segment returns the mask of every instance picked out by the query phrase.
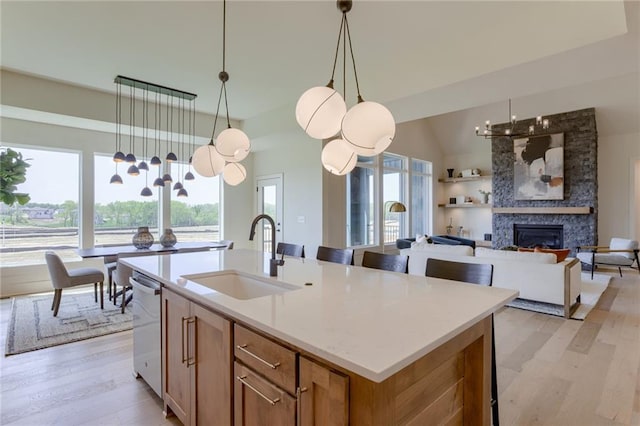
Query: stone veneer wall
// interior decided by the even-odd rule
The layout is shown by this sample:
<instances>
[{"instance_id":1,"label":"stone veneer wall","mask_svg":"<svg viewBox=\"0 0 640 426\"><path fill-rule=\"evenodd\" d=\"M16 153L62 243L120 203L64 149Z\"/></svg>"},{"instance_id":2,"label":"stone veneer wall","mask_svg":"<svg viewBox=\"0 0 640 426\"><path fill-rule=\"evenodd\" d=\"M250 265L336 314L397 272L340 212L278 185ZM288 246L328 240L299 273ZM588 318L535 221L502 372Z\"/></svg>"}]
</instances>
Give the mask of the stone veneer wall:
<instances>
[{"instance_id":1,"label":"stone veneer wall","mask_svg":"<svg viewBox=\"0 0 640 426\"><path fill-rule=\"evenodd\" d=\"M564 245L575 253L575 247L582 245L594 245L597 240L598 190L597 167L597 133L594 107L581 110L546 116L550 121L550 127L547 133L564 133L564 200L535 200L527 201L514 199L514 167L515 157L512 140L504 137L492 139L493 207L593 207L593 213L580 215L566 214L493 214L493 248L499 248L513 244L513 224L562 224L564 233ZM526 131L529 125L534 123L534 118L517 122L516 132ZM507 124L500 124L493 128L505 128Z\"/></svg>"}]
</instances>

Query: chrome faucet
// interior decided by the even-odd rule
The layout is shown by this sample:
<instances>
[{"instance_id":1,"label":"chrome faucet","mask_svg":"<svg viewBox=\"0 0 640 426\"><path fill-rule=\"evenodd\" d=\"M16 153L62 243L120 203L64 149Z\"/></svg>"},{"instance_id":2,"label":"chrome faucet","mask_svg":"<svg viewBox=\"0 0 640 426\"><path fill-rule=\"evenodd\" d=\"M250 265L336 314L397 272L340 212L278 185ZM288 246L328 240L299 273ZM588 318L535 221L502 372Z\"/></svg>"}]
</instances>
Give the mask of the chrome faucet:
<instances>
[{"instance_id":1,"label":"chrome faucet","mask_svg":"<svg viewBox=\"0 0 640 426\"><path fill-rule=\"evenodd\" d=\"M270 276L277 277L277 266L281 266L284 265L284 259L276 259L276 247L275 243L276 237L276 230L274 221L269 215L261 214L255 217L251 225L249 240L253 241L255 234L255 229L257 224L259 220L264 219L270 223L271 227L271 251L272 257L270 261Z\"/></svg>"}]
</instances>

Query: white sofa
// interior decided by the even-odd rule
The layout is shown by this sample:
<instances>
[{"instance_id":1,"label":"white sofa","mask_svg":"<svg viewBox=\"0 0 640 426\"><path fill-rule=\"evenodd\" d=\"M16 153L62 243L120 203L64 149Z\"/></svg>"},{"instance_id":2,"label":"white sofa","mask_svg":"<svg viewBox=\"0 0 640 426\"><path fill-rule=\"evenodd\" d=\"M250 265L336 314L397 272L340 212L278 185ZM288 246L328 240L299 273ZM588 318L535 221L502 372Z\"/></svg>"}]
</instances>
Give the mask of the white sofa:
<instances>
[{"instance_id":1,"label":"white sofa","mask_svg":"<svg viewBox=\"0 0 640 426\"><path fill-rule=\"evenodd\" d=\"M556 263L556 254L495 250L479 247L474 250L467 246L454 246L414 243L410 249L400 249L401 254L409 256L409 274L425 276L427 259L431 257L446 260L471 263L489 263L494 265L493 278L493 286L512 289L519 291L519 299L553 305L558 308L565 317L569 318L580 302L581 280L581 264L576 258L566 258L563 262Z\"/></svg>"}]
</instances>

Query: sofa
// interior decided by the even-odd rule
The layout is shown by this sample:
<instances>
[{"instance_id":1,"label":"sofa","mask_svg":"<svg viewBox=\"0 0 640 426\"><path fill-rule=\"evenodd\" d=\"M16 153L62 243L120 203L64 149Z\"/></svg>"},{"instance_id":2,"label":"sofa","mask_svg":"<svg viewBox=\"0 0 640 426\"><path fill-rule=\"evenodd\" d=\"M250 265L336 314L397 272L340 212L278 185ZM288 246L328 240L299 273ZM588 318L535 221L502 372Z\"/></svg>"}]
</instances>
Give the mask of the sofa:
<instances>
[{"instance_id":1,"label":"sofa","mask_svg":"<svg viewBox=\"0 0 640 426\"><path fill-rule=\"evenodd\" d=\"M400 249L400 254L409 256L408 273L415 275L425 276L427 259L431 257L446 260L471 263L489 263L494 266L492 286L511 289L519 291L519 303L527 305L530 309L559 314L568 319L580 303L581 279L581 265L577 258L567 258L561 262L556 261L556 255L552 253L526 252L495 250L479 247L475 249L464 245L443 245L423 243L413 243L411 248Z\"/></svg>"},{"instance_id":2,"label":"sofa","mask_svg":"<svg viewBox=\"0 0 640 426\"><path fill-rule=\"evenodd\" d=\"M475 249L476 245L475 241L473 240L455 236L447 235L441 235L437 236L425 236L426 239L431 241L433 244L456 245L466 245L471 247ZM407 238L403 239L396 239L396 247L399 249L411 248L412 243L416 242L416 238Z\"/></svg>"}]
</instances>

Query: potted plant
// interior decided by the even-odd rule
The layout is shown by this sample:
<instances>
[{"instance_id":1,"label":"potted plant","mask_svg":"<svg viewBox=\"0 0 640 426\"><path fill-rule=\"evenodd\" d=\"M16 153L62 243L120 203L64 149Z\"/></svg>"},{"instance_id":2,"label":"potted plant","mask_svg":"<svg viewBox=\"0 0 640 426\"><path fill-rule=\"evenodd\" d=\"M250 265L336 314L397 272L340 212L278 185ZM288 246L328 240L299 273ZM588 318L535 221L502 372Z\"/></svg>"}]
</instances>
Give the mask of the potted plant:
<instances>
[{"instance_id":1,"label":"potted plant","mask_svg":"<svg viewBox=\"0 0 640 426\"><path fill-rule=\"evenodd\" d=\"M489 196L491 195L491 191L485 191L481 189L479 191L483 196L483 204L485 204L489 203Z\"/></svg>"},{"instance_id":2,"label":"potted plant","mask_svg":"<svg viewBox=\"0 0 640 426\"><path fill-rule=\"evenodd\" d=\"M9 148L7 148L0 153L0 200L8 206L12 206L16 202L21 205L27 204L30 200L29 194L16 192L17 185L26 182L26 169L31 166L22 158L22 154Z\"/></svg>"}]
</instances>

